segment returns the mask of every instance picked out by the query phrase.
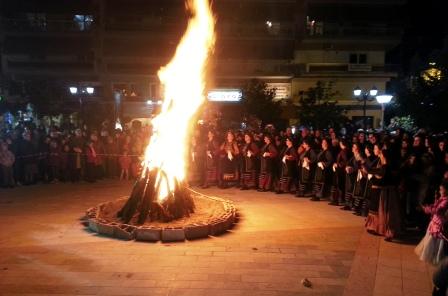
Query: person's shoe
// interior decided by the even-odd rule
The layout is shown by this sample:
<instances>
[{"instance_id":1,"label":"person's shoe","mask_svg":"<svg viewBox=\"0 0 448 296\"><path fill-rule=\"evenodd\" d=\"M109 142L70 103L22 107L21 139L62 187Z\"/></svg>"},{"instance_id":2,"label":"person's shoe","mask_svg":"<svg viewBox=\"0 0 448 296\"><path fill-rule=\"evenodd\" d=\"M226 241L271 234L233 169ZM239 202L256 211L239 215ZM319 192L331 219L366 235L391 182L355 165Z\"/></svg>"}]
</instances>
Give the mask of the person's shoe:
<instances>
[{"instance_id":1,"label":"person's shoe","mask_svg":"<svg viewBox=\"0 0 448 296\"><path fill-rule=\"evenodd\" d=\"M278 194L283 194L284 192L279 190L274 193Z\"/></svg>"},{"instance_id":2,"label":"person's shoe","mask_svg":"<svg viewBox=\"0 0 448 296\"><path fill-rule=\"evenodd\" d=\"M350 209L352 208L346 205L344 206L339 209L346 211L352 210Z\"/></svg>"},{"instance_id":3,"label":"person's shoe","mask_svg":"<svg viewBox=\"0 0 448 296\"><path fill-rule=\"evenodd\" d=\"M385 237L384 240L384 241L388 242L392 242L393 238L389 237Z\"/></svg>"},{"instance_id":4,"label":"person's shoe","mask_svg":"<svg viewBox=\"0 0 448 296\"><path fill-rule=\"evenodd\" d=\"M332 201L328 203L329 205L334 206L339 206L339 203L334 201Z\"/></svg>"},{"instance_id":5,"label":"person's shoe","mask_svg":"<svg viewBox=\"0 0 448 296\"><path fill-rule=\"evenodd\" d=\"M320 201L320 198L318 197L313 196L310 200L313 201Z\"/></svg>"},{"instance_id":6,"label":"person's shoe","mask_svg":"<svg viewBox=\"0 0 448 296\"><path fill-rule=\"evenodd\" d=\"M250 189L246 186L243 186L239 189L242 190L248 190Z\"/></svg>"}]
</instances>

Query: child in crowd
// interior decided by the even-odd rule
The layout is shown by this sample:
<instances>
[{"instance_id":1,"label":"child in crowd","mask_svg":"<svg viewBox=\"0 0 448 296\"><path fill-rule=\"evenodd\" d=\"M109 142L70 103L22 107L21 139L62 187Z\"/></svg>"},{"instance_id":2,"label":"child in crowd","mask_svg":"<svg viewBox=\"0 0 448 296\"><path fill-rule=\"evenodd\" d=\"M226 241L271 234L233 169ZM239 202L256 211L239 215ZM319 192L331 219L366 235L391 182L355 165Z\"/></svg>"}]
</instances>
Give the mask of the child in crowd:
<instances>
[{"instance_id":1,"label":"child in crowd","mask_svg":"<svg viewBox=\"0 0 448 296\"><path fill-rule=\"evenodd\" d=\"M447 239L444 233L443 227L447 220L448 200L448 182L443 182L440 186L440 197L435 200L434 204L430 205L423 205L422 208L425 213L431 215L431 220L425 236L416 248L415 251L421 260L436 265L446 256L448 245Z\"/></svg>"},{"instance_id":2,"label":"child in crowd","mask_svg":"<svg viewBox=\"0 0 448 296\"><path fill-rule=\"evenodd\" d=\"M0 145L0 164L2 175L3 183L3 187L14 187L15 183L13 175L13 165L15 161L15 157L13 153L9 150L8 145L5 143L1 142Z\"/></svg>"},{"instance_id":3,"label":"child in crowd","mask_svg":"<svg viewBox=\"0 0 448 296\"><path fill-rule=\"evenodd\" d=\"M125 180L123 179L129 180L129 172L131 165L131 158L128 153L128 149L124 148L122 154L119 158L120 169L121 168L120 180Z\"/></svg>"}]
</instances>

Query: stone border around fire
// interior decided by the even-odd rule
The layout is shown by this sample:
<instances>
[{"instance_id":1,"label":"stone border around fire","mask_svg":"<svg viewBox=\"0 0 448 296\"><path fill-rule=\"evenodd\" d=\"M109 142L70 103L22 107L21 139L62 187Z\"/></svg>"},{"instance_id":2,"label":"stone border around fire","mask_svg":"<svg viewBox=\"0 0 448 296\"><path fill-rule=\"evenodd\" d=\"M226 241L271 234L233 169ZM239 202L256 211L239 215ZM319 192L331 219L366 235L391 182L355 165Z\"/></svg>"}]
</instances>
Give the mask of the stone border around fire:
<instances>
[{"instance_id":1,"label":"stone border around fire","mask_svg":"<svg viewBox=\"0 0 448 296\"><path fill-rule=\"evenodd\" d=\"M99 217L99 212L107 203L102 203L95 207L89 208L86 213L83 223L88 229L98 234L125 240L132 240L154 242L160 241L165 242L173 242L198 239L222 234L233 227L238 219L237 211L234 205L231 201L216 197L208 196L198 192L191 190L194 194L199 195L203 198L211 199L223 204L224 210L222 214L207 221L186 225L182 227L164 227L138 226L107 221Z\"/></svg>"}]
</instances>

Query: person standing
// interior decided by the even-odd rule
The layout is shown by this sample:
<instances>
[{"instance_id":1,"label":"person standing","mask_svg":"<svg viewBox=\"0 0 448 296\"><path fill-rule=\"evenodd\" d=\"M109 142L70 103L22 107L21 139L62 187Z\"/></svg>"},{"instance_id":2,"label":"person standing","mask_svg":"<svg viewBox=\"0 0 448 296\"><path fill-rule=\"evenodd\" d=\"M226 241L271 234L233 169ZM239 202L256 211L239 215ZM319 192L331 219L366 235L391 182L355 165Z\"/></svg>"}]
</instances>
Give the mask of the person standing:
<instances>
[{"instance_id":1,"label":"person standing","mask_svg":"<svg viewBox=\"0 0 448 296\"><path fill-rule=\"evenodd\" d=\"M241 178L241 190L245 190L252 189L256 188L257 184L257 163L260 150L258 146L254 142L251 133L245 133L244 138L245 143L242 149L242 155Z\"/></svg>"},{"instance_id":2,"label":"person standing","mask_svg":"<svg viewBox=\"0 0 448 296\"><path fill-rule=\"evenodd\" d=\"M316 163L317 163L314 181L313 190L313 197L310 199L313 201L320 201L320 199L325 197L329 192L330 186L331 188L332 174L333 156L330 150L329 139L323 138L321 144L322 151L318 152Z\"/></svg>"},{"instance_id":3,"label":"person standing","mask_svg":"<svg viewBox=\"0 0 448 296\"><path fill-rule=\"evenodd\" d=\"M434 282L433 296L448 296L448 257L445 257L440 263L437 267L433 275L433 284Z\"/></svg>"},{"instance_id":4,"label":"person standing","mask_svg":"<svg viewBox=\"0 0 448 296\"><path fill-rule=\"evenodd\" d=\"M333 171L334 173L332 190L331 199L330 205L337 206L344 204L345 200L345 179L346 173L345 169L349 159L348 143L345 139L341 139L339 142L340 149L336 157L336 161L333 165Z\"/></svg>"},{"instance_id":5,"label":"person standing","mask_svg":"<svg viewBox=\"0 0 448 296\"><path fill-rule=\"evenodd\" d=\"M278 194L285 193L289 193L291 188L292 181L296 179L297 171L296 167L297 167L298 156L295 148L293 142L293 138L287 137L285 143L286 141L286 146L281 154L281 172L279 184L279 187L276 193Z\"/></svg>"},{"instance_id":6,"label":"person standing","mask_svg":"<svg viewBox=\"0 0 448 296\"><path fill-rule=\"evenodd\" d=\"M13 167L15 161L15 157L13 153L8 149L8 145L5 143L1 142L0 145L0 164L2 175L3 180L2 184L5 188L9 187L11 188L15 186Z\"/></svg>"},{"instance_id":7,"label":"person standing","mask_svg":"<svg viewBox=\"0 0 448 296\"><path fill-rule=\"evenodd\" d=\"M425 237L421 241L415 249L416 254L419 256L420 260L436 265L448 254L448 244L447 239L444 235L443 230L444 232L443 225L447 222L448 202L448 182L444 182L440 185L439 192L439 196L432 205L422 205L421 207L426 214L431 215L431 220L427 229Z\"/></svg>"},{"instance_id":8,"label":"person standing","mask_svg":"<svg viewBox=\"0 0 448 296\"><path fill-rule=\"evenodd\" d=\"M261 150L260 173L259 180L258 191L264 192L268 191L272 189L273 174L275 169L275 160L278 154L278 152L275 146L272 141L274 139L269 135L264 135L264 141L265 145L263 146Z\"/></svg>"},{"instance_id":9,"label":"person standing","mask_svg":"<svg viewBox=\"0 0 448 296\"><path fill-rule=\"evenodd\" d=\"M220 172L218 181L219 183L219 187L224 188L228 187L229 182L236 182L239 180L238 173L238 160L237 158L240 154L239 150L238 145L235 139L235 135L230 130L227 133L225 142L221 145L220 150Z\"/></svg>"},{"instance_id":10,"label":"person standing","mask_svg":"<svg viewBox=\"0 0 448 296\"><path fill-rule=\"evenodd\" d=\"M375 154L379 154L379 160L378 165L374 168L370 168L364 167L365 172L368 173L372 183L372 188L370 193L371 197L370 199L371 203L368 216L365 225L368 232L379 235L385 236L385 241L390 241L397 237L397 236L401 230L401 220L399 198L397 185L397 180L395 180L388 153L384 148L382 151L377 143L374 147Z\"/></svg>"},{"instance_id":11,"label":"person standing","mask_svg":"<svg viewBox=\"0 0 448 296\"><path fill-rule=\"evenodd\" d=\"M218 162L219 148L218 143L215 138L215 132L211 130L208 133L208 138L205 149L206 156L205 157L205 180L202 188L206 189L212 184L216 184L218 179Z\"/></svg>"},{"instance_id":12,"label":"person standing","mask_svg":"<svg viewBox=\"0 0 448 296\"><path fill-rule=\"evenodd\" d=\"M300 155L298 164L299 166L299 185L296 194L297 197L312 196L312 185L314 180L314 176L316 164L317 156L313 148L312 149L313 141L311 138L307 137L304 140L302 145L304 150Z\"/></svg>"},{"instance_id":13,"label":"person standing","mask_svg":"<svg viewBox=\"0 0 448 296\"><path fill-rule=\"evenodd\" d=\"M76 129L74 137L71 138L70 143L70 160L69 160L71 171L71 181L76 182L80 181L83 168L83 160L82 155L84 147L84 140L81 129Z\"/></svg>"},{"instance_id":14,"label":"person standing","mask_svg":"<svg viewBox=\"0 0 448 296\"><path fill-rule=\"evenodd\" d=\"M347 210L354 210L354 201L353 192L356 181L359 174L358 174L361 163L363 162L362 149L359 143L353 143L352 148L352 156L347 164L345 169L346 173L345 180L345 205L340 209Z\"/></svg>"},{"instance_id":15,"label":"person standing","mask_svg":"<svg viewBox=\"0 0 448 296\"><path fill-rule=\"evenodd\" d=\"M369 208L369 193L371 189L371 183L368 178L368 175L365 170L362 170L363 167L370 168L375 167L379 159L374 155L373 146L369 143L365 144L364 152L365 156L359 168L358 167L358 172L354 186L353 194L354 202L354 213L355 215L367 217Z\"/></svg>"}]
</instances>

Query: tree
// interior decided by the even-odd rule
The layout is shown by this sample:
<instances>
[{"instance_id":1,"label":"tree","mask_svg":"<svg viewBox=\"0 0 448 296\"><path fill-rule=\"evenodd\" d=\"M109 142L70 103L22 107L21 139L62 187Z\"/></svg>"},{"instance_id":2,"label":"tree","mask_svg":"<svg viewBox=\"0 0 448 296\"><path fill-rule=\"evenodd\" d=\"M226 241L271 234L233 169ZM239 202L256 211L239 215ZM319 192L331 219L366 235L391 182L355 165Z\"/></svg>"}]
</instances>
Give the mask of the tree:
<instances>
[{"instance_id":1,"label":"tree","mask_svg":"<svg viewBox=\"0 0 448 296\"><path fill-rule=\"evenodd\" d=\"M299 106L298 111L298 117L301 124L304 125L316 128L338 127L344 124L347 120L343 107L339 106L335 98L338 94L338 92L333 90L333 82L329 82L317 81L316 85L303 92L300 92Z\"/></svg>"},{"instance_id":2,"label":"tree","mask_svg":"<svg viewBox=\"0 0 448 296\"><path fill-rule=\"evenodd\" d=\"M280 120L282 112L280 102L274 100L276 90L268 88L267 84L265 82L255 79L253 79L247 83L243 90L243 98L242 103L245 115L248 118L255 116L261 120L261 124L264 125L271 123L277 124Z\"/></svg>"},{"instance_id":3,"label":"tree","mask_svg":"<svg viewBox=\"0 0 448 296\"><path fill-rule=\"evenodd\" d=\"M448 122L446 118L448 107L448 38L446 38L444 44L441 48L433 50L430 54L425 56L419 55L415 55L412 60L409 72L406 76L402 76L401 79L394 81L393 85L396 95L396 99L388 110L391 116L410 116L418 127L428 129L435 131L444 131L448 130Z\"/></svg>"}]
</instances>

